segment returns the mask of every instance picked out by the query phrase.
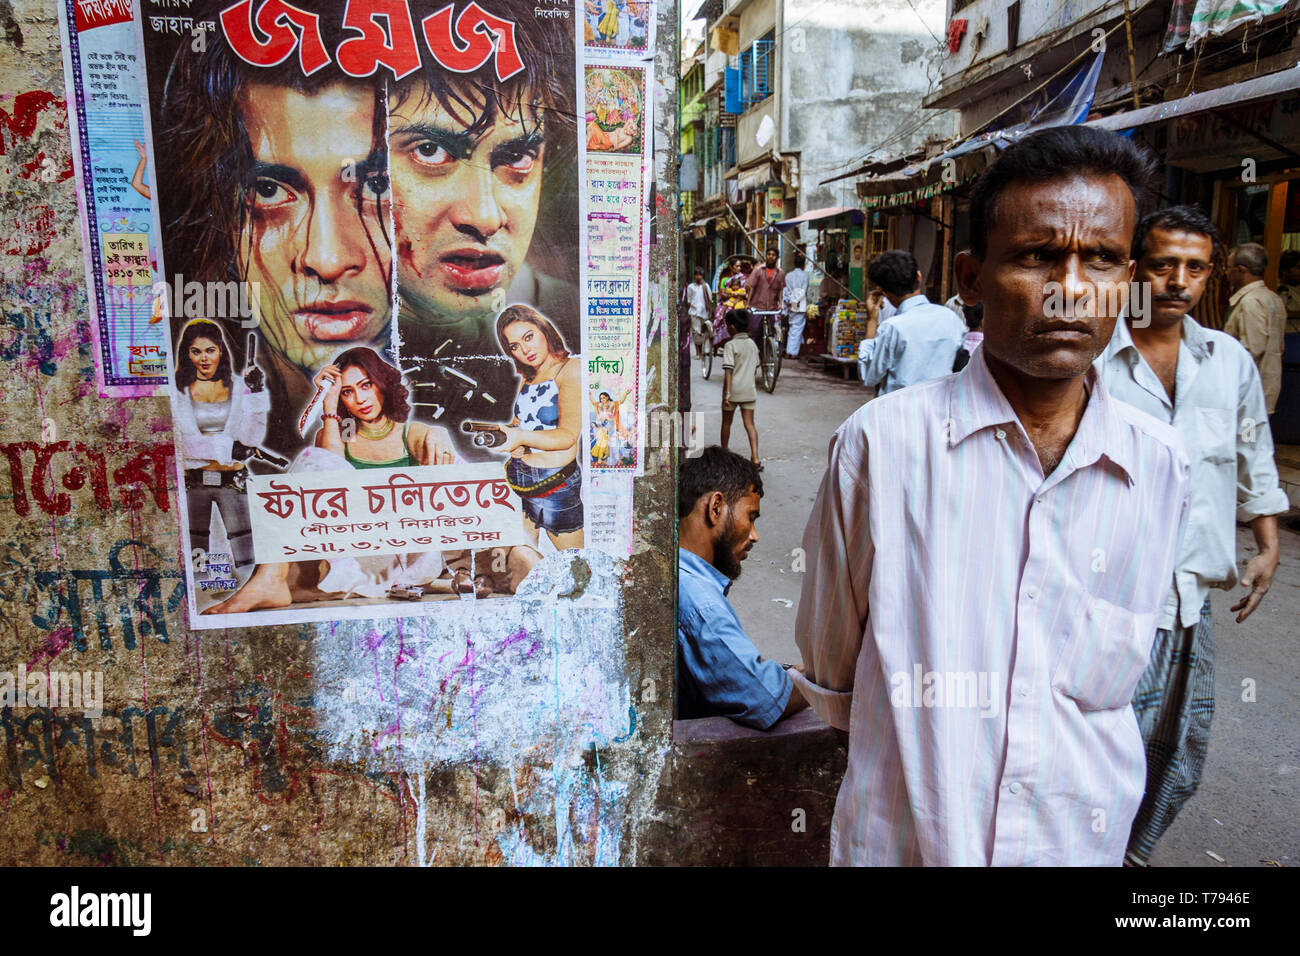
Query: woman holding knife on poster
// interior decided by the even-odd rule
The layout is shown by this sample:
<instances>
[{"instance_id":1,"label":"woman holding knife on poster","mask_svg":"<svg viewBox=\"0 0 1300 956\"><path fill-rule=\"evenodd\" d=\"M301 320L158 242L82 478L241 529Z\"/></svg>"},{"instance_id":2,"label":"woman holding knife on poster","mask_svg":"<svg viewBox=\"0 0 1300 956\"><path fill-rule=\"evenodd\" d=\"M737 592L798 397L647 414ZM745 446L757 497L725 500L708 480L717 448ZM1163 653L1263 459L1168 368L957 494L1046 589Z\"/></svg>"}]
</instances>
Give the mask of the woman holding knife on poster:
<instances>
[{"instance_id":1,"label":"woman holding knife on poster","mask_svg":"<svg viewBox=\"0 0 1300 956\"><path fill-rule=\"evenodd\" d=\"M525 529L535 545L539 542L540 529L544 529L557 550L584 547L584 516L581 495L581 469L578 457L582 410L579 362L569 352L559 332L549 320L528 305L512 305L500 314L495 327L502 351L512 359L522 380L514 405L514 420L501 428L506 442L494 450L511 455L506 464L507 481L522 499Z\"/></svg>"}]
</instances>

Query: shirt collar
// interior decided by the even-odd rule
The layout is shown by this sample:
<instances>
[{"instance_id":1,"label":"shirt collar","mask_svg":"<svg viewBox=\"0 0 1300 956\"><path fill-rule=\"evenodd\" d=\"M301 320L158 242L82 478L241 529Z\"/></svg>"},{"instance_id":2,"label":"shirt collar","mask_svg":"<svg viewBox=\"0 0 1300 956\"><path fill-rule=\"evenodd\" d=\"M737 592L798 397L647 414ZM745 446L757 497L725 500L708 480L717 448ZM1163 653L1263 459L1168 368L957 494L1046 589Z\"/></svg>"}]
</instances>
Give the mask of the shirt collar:
<instances>
[{"instance_id":1,"label":"shirt collar","mask_svg":"<svg viewBox=\"0 0 1300 956\"><path fill-rule=\"evenodd\" d=\"M1264 286L1263 279L1255 279L1243 286L1236 292L1231 295L1229 301L1230 306L1234 306L1252 290L1256 286Z\"/></svg>"},{"instance_id":2,"label":"shirt collar","mask_svg":"<svg viewBox=\"0 0 1300 956\"><path fill-rule=\"evenodd\" d=\"M915 293L902 301L897 308L896 314L901 314L915 307L929 303L928 298L922 293Z\"/></svg>"},{"instance_id":3,"label":"shirt collar","mask_svg":"<svg viewBox=\"0 0 1300 956\"><path fill-rule=\"evenodd\" d=\"M1213 350L1213 344L1201 324L1189 315L1185 315L1181 327L1181 340L1198 361L1211 357ZM1118 320L1111 340L1102 356L1105 359L1125 353L1131 367L1135 367L1140 361L1140 353L1133 340L1128 321L1122 316Z\"/></svg>"},{"instance_id":4,"label":"shirt collar","mask_svg":"<svg viewBox=\"0 0 1300 956\"><path fill-rule=\"evenodd\" d=\"M965 368L954 377L950 386L949 415L950 422L949 447L954 447L976 432L992 426L1019 425L1017 416L991 374L984 359L984 349L981 344L974 352ZM1100 378L1095 366L1091 366L1085 376L1085 385L1089 390L1088 404L1067 452L1075 469L1090 465L1104 455L1124 471L1130 482L1134 481L1133 458L1130 436Z\"/></svg>"},{"instance_id":5,"label":"shirt collar","mask_svg":"<svg viewBox=\"0 0 1300 956\"><path fill-rule=\"evenodd\" d=\"M726 596L733 582L725 575L708 562L688 549L679 547L679 572L695 574L713 582Z\"/></svg>"}]
</instances>

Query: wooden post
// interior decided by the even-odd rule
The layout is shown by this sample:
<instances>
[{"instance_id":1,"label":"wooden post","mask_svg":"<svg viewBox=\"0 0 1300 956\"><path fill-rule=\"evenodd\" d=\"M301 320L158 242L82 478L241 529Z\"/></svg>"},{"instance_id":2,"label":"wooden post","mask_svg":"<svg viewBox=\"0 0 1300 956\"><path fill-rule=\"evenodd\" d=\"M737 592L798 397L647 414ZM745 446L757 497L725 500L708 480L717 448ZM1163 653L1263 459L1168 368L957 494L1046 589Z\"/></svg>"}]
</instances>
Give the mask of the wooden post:
<instances>
[{"instance_id":1,"label":"wooden post","mask_svg":"<svg viewBox=\"0 0 1300 956\"><path fill-rule=\"evenodd\" d=\"M1138 89L1133 38L1129 0L1124 0L1124 7L1125 29L1127 41L1127 51L1129 66L1133 107L1135 110L1140 108L1140 99Z\"/></svg>"}]
</instances>

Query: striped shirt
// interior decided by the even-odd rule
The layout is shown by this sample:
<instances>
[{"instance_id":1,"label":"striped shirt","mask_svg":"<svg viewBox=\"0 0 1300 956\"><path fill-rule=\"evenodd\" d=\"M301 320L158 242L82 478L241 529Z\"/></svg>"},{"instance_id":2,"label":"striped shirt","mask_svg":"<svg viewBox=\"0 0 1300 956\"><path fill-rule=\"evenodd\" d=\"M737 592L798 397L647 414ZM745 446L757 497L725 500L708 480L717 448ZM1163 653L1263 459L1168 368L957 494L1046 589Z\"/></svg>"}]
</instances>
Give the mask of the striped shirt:
<instances>
[{"instance_id":1,"label":"striped shirt","mask_svg":"<svg viewBox=\"0 0 1300 956\"><path fill-rule=\"evenodd\" d=\"M848 419L832 438L828 466L803 541L808 566L795 632L808 676L790 674L825 721L850 733L848 763L832 825L831 862L837 865L1119 865L1143 790L1146 760L1130 700L1147 662L1187 508L1189 464L1173 429L1110 397L1090 369L1088 404L1063 460L1047 478L1020 422L988 371L981 345L964 371L873 400Z\"/></svg>"}]
</instances>

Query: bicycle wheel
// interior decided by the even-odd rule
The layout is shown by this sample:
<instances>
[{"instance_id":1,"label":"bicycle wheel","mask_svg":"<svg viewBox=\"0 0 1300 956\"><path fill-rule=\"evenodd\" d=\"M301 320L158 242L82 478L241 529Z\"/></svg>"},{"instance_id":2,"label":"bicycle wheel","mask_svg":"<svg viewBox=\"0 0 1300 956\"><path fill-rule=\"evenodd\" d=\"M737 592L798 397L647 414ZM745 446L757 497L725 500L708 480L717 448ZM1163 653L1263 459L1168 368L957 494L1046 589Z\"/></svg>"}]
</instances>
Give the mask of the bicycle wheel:
<instances>
[{"instance_id":1,"label":"bicycle wheel","mask_svg":"<svg viewBox=\"0 0 1300 956\"><path fill-rule=\"evenodd\" d=\"M770 331L763 337L762 364L761 370L763 386L768 393L773 393L781 367L781 353L780 344L775 334Z\"/></svg>"},{"instance_id":2,"label":"bicycle wheel","mask_svg":"<svg viewBox=\"0 0 1300 956\"><path fill-rule=\"evenodd\" d=\"M705 380L710 378L713 365L714 351L711 335L706 335L702 347L702 373Z\"/></svg>"}]
</instances>

